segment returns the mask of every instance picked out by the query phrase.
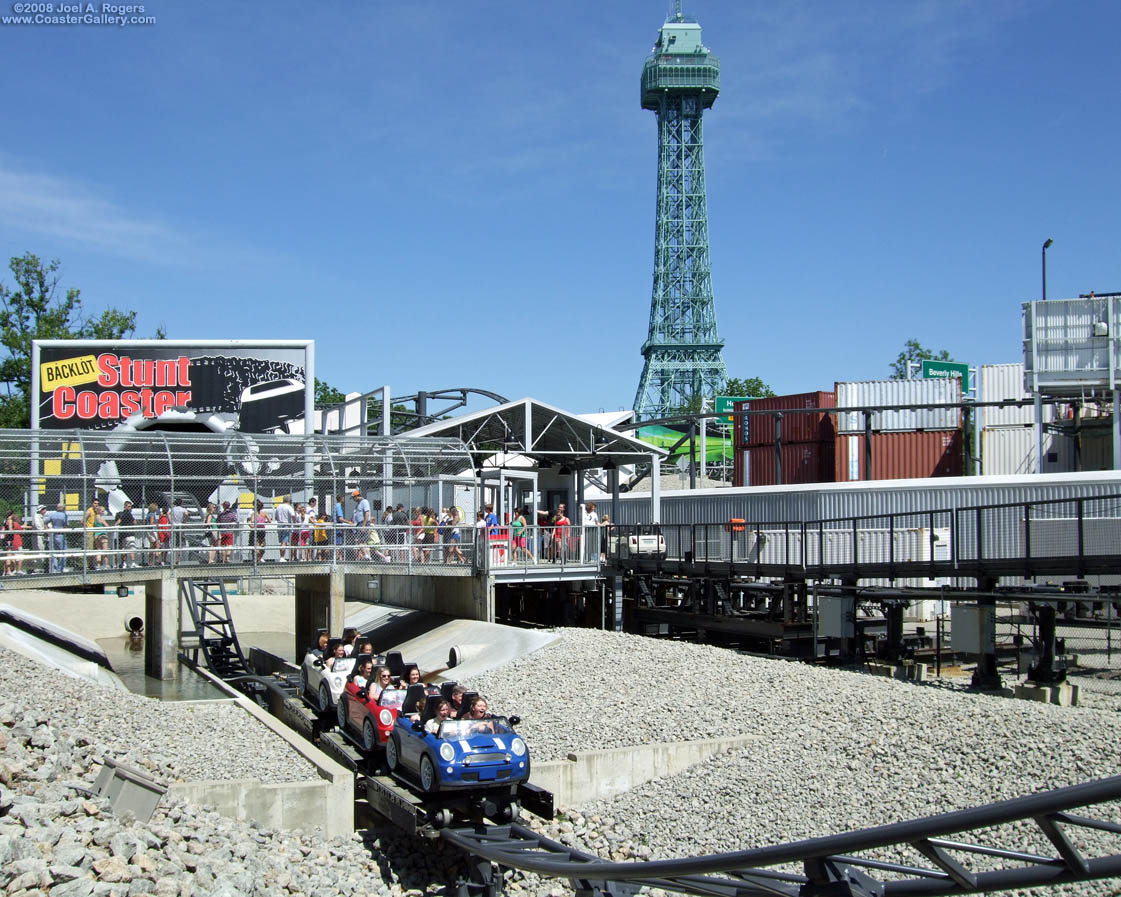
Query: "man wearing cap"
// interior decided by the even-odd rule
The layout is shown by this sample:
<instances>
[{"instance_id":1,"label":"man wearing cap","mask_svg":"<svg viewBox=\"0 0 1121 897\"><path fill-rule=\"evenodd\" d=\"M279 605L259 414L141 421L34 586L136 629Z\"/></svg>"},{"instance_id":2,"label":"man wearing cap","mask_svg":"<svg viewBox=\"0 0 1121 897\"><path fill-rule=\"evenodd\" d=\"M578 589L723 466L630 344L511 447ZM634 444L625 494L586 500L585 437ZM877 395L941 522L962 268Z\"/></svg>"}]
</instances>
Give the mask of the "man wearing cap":
<instances>
[{"instance_id":1,"label":"man wearing cap","mask_svg":"<svg viewBox=\"0 0 1121 897\"><path fill-rule=\"evenodd\" d=\"M355 528L354 539L358 548L357 559L364 560L369 560L369 550L368 543L371 518L371 506L369 501L362 495L360 490L356 488L351 492L356 504L352 516L352 523Z\"/></svg>"},{"instance_id":2,"label":"man wearing cap","mask_svg":"<svg viewBox=\"0 0 1121 897\"><path fill-rule=\"evenodd\" d=\"M45 516L46 527L52 530L50 538L51 556L50 564L52 573L65 573L66 531L68 527L68 519L63 502L59 502L55 510L48 512Z\"/></svg>"}]
</instances>

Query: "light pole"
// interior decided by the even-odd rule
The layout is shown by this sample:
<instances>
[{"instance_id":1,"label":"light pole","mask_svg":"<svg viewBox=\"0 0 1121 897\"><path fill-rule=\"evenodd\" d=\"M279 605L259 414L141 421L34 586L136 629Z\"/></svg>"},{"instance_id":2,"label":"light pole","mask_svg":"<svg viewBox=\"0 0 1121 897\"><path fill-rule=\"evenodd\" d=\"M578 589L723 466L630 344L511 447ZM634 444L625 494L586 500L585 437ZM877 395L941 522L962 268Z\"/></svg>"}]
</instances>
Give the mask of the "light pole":
<instances>
[{"instance_id":1,"label":"light pole","mask_svg":"<svg viewBox=\"0 0 1121 897\"><path fill-rule=\"evenodd\" d=\"M1045 302L1047 298L1046 256L1047 249L1053 244L1053 239L1049 238L1042 244L1042 298Z\"/></svg>"}]
</instances>

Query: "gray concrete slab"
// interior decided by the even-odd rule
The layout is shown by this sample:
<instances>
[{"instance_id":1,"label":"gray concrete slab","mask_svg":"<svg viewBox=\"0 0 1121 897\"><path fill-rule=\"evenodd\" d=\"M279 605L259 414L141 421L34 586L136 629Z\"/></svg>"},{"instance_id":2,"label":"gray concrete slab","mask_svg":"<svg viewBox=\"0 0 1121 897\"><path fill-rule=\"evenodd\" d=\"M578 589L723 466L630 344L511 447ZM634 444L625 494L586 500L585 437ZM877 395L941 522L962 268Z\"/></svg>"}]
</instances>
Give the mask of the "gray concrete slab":
<instances>
[{"instance_id":1,"label":"gray concrete slab","mask_svg":"<svg viewBox=\"0 0 1121 897\"><path fill-rule=\"evenodd\" d=\"M364 605L348 602L346 624L371 635L375 651L401 650L407 662L415 662L424 673L438 673L444 678L466 680L551 644L557 637L549 630L532 630L473 620L456 620L443 615L376 604ZM448 669L449 653L453 647L458 647L462 662L454 669Z\"/></svg>"}]
</instances>

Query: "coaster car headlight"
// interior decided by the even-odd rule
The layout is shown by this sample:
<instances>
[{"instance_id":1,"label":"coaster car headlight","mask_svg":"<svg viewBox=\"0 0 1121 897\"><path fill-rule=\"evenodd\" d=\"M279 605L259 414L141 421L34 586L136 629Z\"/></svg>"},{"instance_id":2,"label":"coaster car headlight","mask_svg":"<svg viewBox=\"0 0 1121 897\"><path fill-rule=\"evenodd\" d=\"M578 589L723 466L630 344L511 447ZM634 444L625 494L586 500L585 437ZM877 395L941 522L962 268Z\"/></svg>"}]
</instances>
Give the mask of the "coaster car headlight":
<instances>
[{"instance_id":1,"label":"coaster car headlight","mask_svg":"<svg viewBox=\"0 0 1121 897\"><path fill-rule=\"evenodd\" d=\"M515 737L511 744L511 751L517 756L523 756L526 752L526 746L523 740L519 737Z\"/></svg>"},{"instance_id":2,"label":"coaster car headlight","mask_svg":"<svg viewBox=\"0 0 1121 897\"><path fill-rule=\"evenodd\" d=\"M390 710L384 708L379 711L379 720L383 726L390 726L393 722L393 716Z\"/></svg>"},{"instance_id":3,"label":"coaster car headlight","mask_svg":"<svg viewBox=\"0 0 1121 897\"><path fill-rule=\"evenodd\" d=\"M451 762L455 757L455 751L453 746L449 743L446 742L441 745L439 751L441 758L446 762Z\"/></svg>"}]
</instances>

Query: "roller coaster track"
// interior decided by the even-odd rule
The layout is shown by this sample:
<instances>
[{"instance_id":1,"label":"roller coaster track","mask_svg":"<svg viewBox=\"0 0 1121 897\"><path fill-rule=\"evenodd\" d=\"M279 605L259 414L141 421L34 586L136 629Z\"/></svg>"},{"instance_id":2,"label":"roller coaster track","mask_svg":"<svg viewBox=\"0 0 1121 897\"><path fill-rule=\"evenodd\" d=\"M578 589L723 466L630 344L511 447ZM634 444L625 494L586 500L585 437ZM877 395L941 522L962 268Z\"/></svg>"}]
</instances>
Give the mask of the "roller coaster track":
<instances>
[{"instance_id":1,"label":"roller coaster track","mask_svg":"<svg viewBox=\"0 0 1121 897\"><path fill-rule=\"evenodd\" d=\"M493 866L516 869L570 880L578 894L587 897L625 897L643 886L705 897L898 897L914 895L960 895L1054 885L1121 876L1121 854L1076 847L1091 831L1114 837L1111 850L1121 850L1121 824L1074 813L1075 809L1121 799L1121 775L975 808L787 844L708 856L646 862L609 862L545 838L520 825L444 828L439 836L484 862L473 865L474 886L467 889L488 896L496 893L501 877ZM1022 830L988 832L984 843L972 843L956 839L962 833L1020 822L1032 823L1053 848L1054 854L1040 854L1000 845L999 840L1024 840ZM858 855L869 852L910 848L928 864L916 865ZM774 868L801 864L801 873Z\"/></svg>"},{"instance_id":2,"label":"roller coaster track","mask_svg":"<svg viewBox=\"0 0 1121 897\"><path fill-rule=\"evenodd\" d=\"M522 825L460 824L434 828L423 809L423 797L390 796L401 807L387 819L411 832L440 837L469 857L469 879L460 883L458 897L497 897L502 891L503 869L515 869L570 881L578 897L629 897L645 886L700 897L928 897L988 893L1121 877L1121 822L1121 804L1102 808L1098 819L1077 810L1121 800L1121 775L968 809L817 838L735 852L648 862L612 862L554 841ZM258 676L239 676L226 680L259 700L292 726L301 709L275 682ZM365 779L368 797L386 789L380 778L361 774L361 758L341 740L327 741L320 746ZM1022 848L1031 833L1029 826L1034 826L1037 842L1052 845L1046 854ZM963 840L964 834L984 829L983 839ZM885 858L909 853L916 857L913 862ZM302 728L310 739L316 736L311 722Z\"/></svg>"}]
</instances>

